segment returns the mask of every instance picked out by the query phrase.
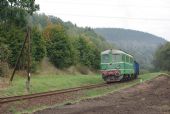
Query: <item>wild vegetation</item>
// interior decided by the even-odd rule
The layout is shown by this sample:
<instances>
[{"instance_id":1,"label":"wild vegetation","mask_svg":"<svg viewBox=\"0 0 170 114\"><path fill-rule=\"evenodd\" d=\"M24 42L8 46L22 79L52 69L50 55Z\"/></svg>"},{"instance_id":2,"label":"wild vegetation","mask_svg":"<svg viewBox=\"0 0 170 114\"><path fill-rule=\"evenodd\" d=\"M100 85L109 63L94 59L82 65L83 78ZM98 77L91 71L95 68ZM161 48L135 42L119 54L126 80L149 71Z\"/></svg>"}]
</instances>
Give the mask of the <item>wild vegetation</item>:
<instances>
[{"instance_id":1,"label":"wild vegetation","mask_svg":"<svg viewBox=\"0 0 170 114\"><path fill-rule=\"evenodd\" d=\"M1 71L4 71L2 62L8 64L13 67L14 65L23 41L26 29L27 24L28 26L28 22L27 17L29 20L30 15L34 14L32 13L39 9L39 5L35 4L34 1L16 0L1 0L0 3L0 38L1 46L0 44L1 51L0 49L1 57L0 59L1 63ZM23 69L25 66L25 61L26 59L23 54L21 61L22 61L21 64ZM0 76L4 76L4 72L2 72Z\"/></svg>"},{"instance_id":2,"label":"wild vegetation","mask_svg":"<svg viewBox=\"0 0 170 114\"><path fill-rule=\"evenodd\" d=\"M66 68L70 66L75 65L85 66L91 69L99 69L100 57L100 52L105 49L113 47L112 45L105 41L105 39L95 33L93 29L86 27L87 28L82 28L78 27L70 22L64 22L60 19L52 16L47 16L44 14L34 14L32 18L34 25L38 26L40 30L42 30L43 35L46 41L47 55L52 63L58 68Z\"/></svg>"},{"instance_id":3,"label":"wild vegetation","mask_svg":"<svg viewBox=\"0 0 170 114\"><path fill-rule=\"evenodd\" d=\"M156 70L162 70L170 72L170 42L167 42L166 44L159 46L155 54L153 63L154 63Z\"/></svg>"},{"instance_id":4,"label":"wild vegetation","mask_svg":"<svg viewBox=\"0 0 170 114\"><path fill-rule=\"evenodd\" d=\"M76 65L89 67L91 69L99 69L100 51L108 48L113 46L108 43L101 37L94 32L92 28L80 28L70 22L64 22L60 19L52 16L48 16L44 14L35 14L33 13L39 9L39 5L35 4L34 1L13 0L7 1L9 0L2 0L0 3L1 8L0 13L0 38L1 46L0 44L1 58L0 56L1 61L0 74L3 75L2 62L4 62L12 68L15 66L16 61L21 49L27 30L27 26L31 27L31 54L32 72L36 72L38 66L41 62L44 57L48 57L51 62L58 68L61 69ZM18 69L25 70L27 66L27 46L23 49L25 49L19 62Z\"/></svg>"},{"instance_id":5,"label":"wild vegetation","mask_svg":"<svg viewBox=\"0 0 170 114\"><path fill-rule=\"evenodd\" d=\"M52 16L48 16L44 14L38 14L34 12L39 10L39 5L34 3L34 1L16 0L1 0L0 5L0 64L0 76L5 76L4 64L7 71L8 67L13 68L15 64L23 43L27 30L27 26L31 27L31 54L32 72L37 72L37 66L42 62L43 58L48 57L51 63L57 68L62 69L77 65L83 68L87 67L90 69L100 69L100 52L106 49L114 48L116 47L126 51L134 56L139 63L142 69L153 69L151 62L153 59L154 53L159 44L164 44L166 41L160 38L147 33L143 33L135 31L120 29L93 29L89 27L81 28L83 27L77 27L77 25L70 22L64 22L60 19L56 17ZM25 70L27 66L27 60L28 60L26 55L27 51L27 47L25 47L17 69ZM113 44L108 43L104 38L104 37L110 42Z\"/></svg>"}]
</instances>

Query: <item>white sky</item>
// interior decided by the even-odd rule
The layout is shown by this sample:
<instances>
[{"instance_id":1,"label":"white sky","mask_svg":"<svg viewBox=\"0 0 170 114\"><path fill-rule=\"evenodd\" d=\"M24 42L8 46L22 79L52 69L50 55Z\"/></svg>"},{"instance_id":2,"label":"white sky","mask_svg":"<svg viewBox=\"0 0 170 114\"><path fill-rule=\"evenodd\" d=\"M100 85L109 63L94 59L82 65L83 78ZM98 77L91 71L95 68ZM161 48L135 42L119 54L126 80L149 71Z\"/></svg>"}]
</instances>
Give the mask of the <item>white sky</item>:
<instances>
[{"instance_id":1,"label":"white sky","mask_svg":"<svg viewBox=\"0 0 170 114\"><path fill-rule=\"evenodd\" d=\"M53 15L60 18L64 21L70 21L74 24L78 24L76 25L84 27L86 26L94 28L98 27L102 27L123 28L137 30L146 32L154 34L158 36L160 36L170 41L170 0L35 0L40 6L40 11L38 12L43 12L48 15Z\"/></svg>"}]
</instances>

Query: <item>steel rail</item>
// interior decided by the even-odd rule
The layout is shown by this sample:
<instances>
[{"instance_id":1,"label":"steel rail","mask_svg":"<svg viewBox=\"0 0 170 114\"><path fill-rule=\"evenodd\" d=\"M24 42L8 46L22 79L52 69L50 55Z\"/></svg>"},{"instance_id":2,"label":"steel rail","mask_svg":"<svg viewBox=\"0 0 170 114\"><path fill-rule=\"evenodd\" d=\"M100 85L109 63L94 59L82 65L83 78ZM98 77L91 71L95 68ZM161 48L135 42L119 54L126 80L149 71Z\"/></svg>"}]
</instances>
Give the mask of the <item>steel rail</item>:
<instances>
[{"instance_id":1,"label":"steel rail","mask_svg":"<svg viewBox=\"0 0 170 114\"><path fill-rule=\"evenodd\" d=\"M25 95L17 96L6 97L0 98L0 104L8 103L11 102L25 100L34 98L48 96L67 93L83 90L90 89L101 87L109 86L111 84L101 83L103 84L89 85L78 87L70 88L66 89L58 90L51 91L38 93L30 94Z\"/></svg>"}]
</instances>

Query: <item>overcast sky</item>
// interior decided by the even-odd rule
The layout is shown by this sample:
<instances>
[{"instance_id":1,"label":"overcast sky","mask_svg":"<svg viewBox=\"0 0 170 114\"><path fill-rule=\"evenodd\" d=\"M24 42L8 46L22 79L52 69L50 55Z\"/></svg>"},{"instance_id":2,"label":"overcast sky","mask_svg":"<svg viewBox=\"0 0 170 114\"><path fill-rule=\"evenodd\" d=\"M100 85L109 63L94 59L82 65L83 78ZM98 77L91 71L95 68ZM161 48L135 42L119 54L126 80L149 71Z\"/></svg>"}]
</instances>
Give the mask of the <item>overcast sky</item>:
<instances>
[{"instance_id":1,"label":"overcast sky","mask_svg":"<svg viewBox=\"0 0 170 114\"><path fill-rule=\"evenodd\" d=\"M38 12L43 12L48 15L53 15L60 18L64 21L70 21L74 24L77 24L77 26L85 27L86 26L94 28L101 27L123 28L137 30L151 33L164 38L170 41L170 0L35 0L40 6L40 11Z\"/></svg>"}]
</instances>

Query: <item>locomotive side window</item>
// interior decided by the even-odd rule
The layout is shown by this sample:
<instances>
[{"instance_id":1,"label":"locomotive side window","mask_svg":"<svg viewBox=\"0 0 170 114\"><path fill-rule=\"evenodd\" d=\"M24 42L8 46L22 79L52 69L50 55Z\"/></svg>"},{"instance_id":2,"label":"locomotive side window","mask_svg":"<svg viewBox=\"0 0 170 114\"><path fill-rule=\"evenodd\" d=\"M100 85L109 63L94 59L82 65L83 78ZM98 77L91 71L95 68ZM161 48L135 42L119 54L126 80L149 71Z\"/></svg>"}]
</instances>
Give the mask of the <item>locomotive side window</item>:
<instances>
[{"instance_id":1,"label":"locomotive side window","mask_svg":"<svg viewBox=\"0 0 170 114\"><path fill-rule=\"evenodd\" d=\"M131 57L130 59L130 63L134 62L133 61Z\"/></svg>"},{"instance_id":2,"label":"locomotive side window","mask_svg":"<svg viewBox=\"0 0 170 114\"><path fill-rule=\"evenodd\" d=\"M104 54L103 56L102 54L102 63L109 63L109 55L108 54Z\"/></svg>"}]
</instances>

